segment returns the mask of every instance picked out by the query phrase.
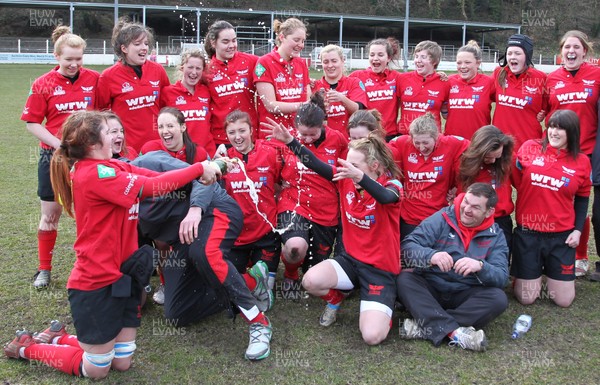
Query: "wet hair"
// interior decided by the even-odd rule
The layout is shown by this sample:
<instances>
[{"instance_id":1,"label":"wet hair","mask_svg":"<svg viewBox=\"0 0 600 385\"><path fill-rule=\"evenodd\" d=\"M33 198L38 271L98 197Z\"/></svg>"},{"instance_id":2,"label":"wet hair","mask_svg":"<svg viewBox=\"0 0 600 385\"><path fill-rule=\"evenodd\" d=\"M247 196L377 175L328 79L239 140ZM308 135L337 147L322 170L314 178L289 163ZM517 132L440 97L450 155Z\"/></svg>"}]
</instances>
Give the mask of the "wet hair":
<instances>
[{"instance_id":1,"label":"wet hair","mask_svg":"<svg viewBox=\"0 0 600 385\"><path fill-rule=\"evenodd\" d=\"M392 37L388 37L387 39L379 38L380 39L375 39L369 42L367 46L367 51L370 52L370 47L374 45L383 45L390 61L396 63L400 57L400 44L398 40Z\"/></svg>"},{"instance_id":2,"label":"wet hair","mask_svg":"<svg viewBox=\"0 0 600 385\"><path fill-rule=\"evenodd\" d=\"M110 111L103 111L102 114L108 124L109 119L110 120L114 120L118 121L124 131L124 127L122 121L119 116L114 113ZM122 149L121 154L126 157L129 155L128 152L125 135L123 135Z\"/></svg>"},{"instance_id":3,"label":"wet hair","mask_svg":"<svg viewBox=\"0 0 600 385\"><path fill-rule=\"evenodd\" d=\"M300 29L307 30L306 25L304 22L296 18L289 18L282 22L276 19L273 22L273 27L276 38L276 45L280 47L281 41L278 34L282 33L285 37L286 36L293 34L296 30Z\"/></svg>"},{"instance_id":4,"label":"wet hair","mask_svg":"<svg viewBox=\"0 0 600 385\"><path fill-rule=\"evenodd\" d=\"M297 112L295 120L296 127L302 125L308 127L323 127L324 122L327 117L324 104L323 97L320 93L316 93L311 96L310 102L302 105Z\"/></svg>"},{"instance_id":5,"label":"wet hair","mask_svg":"<svg viewBox=\"0 0 600 385\"><path fill-rule=\"evenodd\" d=\"M467 52L472 54L476 60L477 61L481 61L482 59L482 51L478 44L475 40L470 40L467 44L463 46L458 49L457 54L463 52Z\"/></svg>"},{"instance_id":6,"label":"wet hair","mask_svg":"<svg viewBox=\"0 0 600 385\"><path fill-rule=\"evenodd\" d=\"M229 29L235 30L232 24L226 21L222 20L218 20L209 27L205 37L204 46L205 51L209 59L216 55L216 51L212 44L216 42L219 38L219 34L223 31Z\"/></svg>"},{"instance_id":7,"label":"wet hair","mask_svg":"<svg viewBox=\"0 0 600 385\"><path fill-rule=\"evenodd\" d=\"M54 53L57 55L61 55L64 46L68 46L72 48L76 48L80 49L85 50L87 45L85 40L79 36L72 33L69 27L63 25L59 25L53 30L51 38L54 45Z\"/></svg>"},{"instance_id":8,"label":"wet hair","mask_svg":"<svg viewBox=\"0 0 600 385\"><path fill-rule=\"evenodd\" d=\"M477 130L473 135L470 143L465 152L461 155L461 159L458 176L458 181L463 190L468 186L475 182L483 164L485 158L489 153L497 150L501 147L503 148L501 158L491 165L495 178L497 186L502 184L509 178L511 171L513 157L514 141L512 137L504 133L498 128L492 125L486 125Z\"/></svg>"},{"instance_id":9,"label":"wet hair","mask_svg":"<svg viewBox=\"0 0 600 385\"><path fill-rule=\"evenodd\" d=\"M437 69L437 67L440 62L442 55L442 50L438 43L428 40L424 40L426 41L422 41L415 46L414 53L415 54L421 51L426 51L431 57L434 69Z\"/></svg>"},{"instance_id":10,"label":"wet hair","mask_svg":"<svg viewBox=\"0 0 600 385\"><path fill-rule=\"evenodd\" d=\"M50 168L50 177L52 186L57 198L69 216L74 217L73 210L73 198L70 174L70 169L76 161L84 159L90 151L90 147L102 142L102 124L106 125L106 120L104 115L100 112L84 110L75 112L67 117L61 128L61 142L60 146L54 153L51 159Z\"/></svg>"},{"instance_id":11,"label":"wet hair","mask_svg":"<svg viewBox=\"0 0 600 385\"><path fill-rule=\"evenodd\" d=\"M152 30L142 24L136 22L132 22L126 17L122 17L114 27L111 42L116 56L125 64L125 55L121 47L122 46L126 47L134 41L143 36L147 37L149 46L153 46L153 34Z\"/></svg>"},{"instance_id":12,"label":"wet hair","mask_svg":"<svg viewBox=\"0 0 600 385\"><path fill-rule=\"evenodd\" d=\"M572 157L576 160L581 151L580 148L580 123L578 115L573 110L557 110L550 116L547 127L559 128L566 131L567 141L567 147L566 149ZM546 129L546 133L542 141L543 150L546 151L549 141Z\"/></svg>"},{"instance_id":13,"label":"wet hair","mask_svg":"<svg viewBox=\"0 0 600 385\"><path fill-rule=\"evenodd\" d=\"M466 193L470 193L478 197L485 197L487 200L486 205L486 209L489 209L495 207L498 201L498 197L496 192L492 185L487 183L478 182L474 183L467 188Z\"/></svg>"},{"instance_id":14,"label":"wet hair","mask_svg":"<svg viewBox=\"0 0 600 385\"><path fill-rule=\"evenodd\" d=\"M382 120L381 113L375 109L370 110L358 110L351 115L348 122L347 129L349 134L350 129L360 126L365 126L370 132L375 134L384 139L386 135L381 123Z\"/></svg>"},{"instance_id":15,"label":"wet hair","mask_svg":"<svg viewBox=\"0 0 600 385\"><path fill-rule=\"evenodd\" d=\"M186 162L193 165L196 155L196 145L191 139L187 130L182 132L183 141L185 148L186 158ZM175 117L177 121L180 125L185 123L185 118L183 114L179 109L172 107L163 107L160 111L158 115L159 116L163 114L170 114Z\"/></svg>"},{"instance_id":16,"label":"wet hair","mask_svg":"<svg viewBox=\"0 0 600 385\"><path fill-rule=\"evenodd\" d=\"M413 137L416 135L427 135L431 136L435 140L437 140L439 136L439 130L437 124L433 115L429 112L415 119L410 123L409 130L409 134Z\"/></svg>"},{"instance_id":17,"label":"wet hair","mask_svg":"<svg viewBox=\"0 0 600 385\"><path fill-rule=\"evenodd\" d=\"M183 69L184 65L188 62L190 58L197 58L201 60L203 65L203 72L202 77L200 81L201 83L206 84L207 82L205 78L204 73L207 69L206 62L206 58L204 53L201 49L197 48L190 48L182 51L180 58L180 65L176 68L176 72L175 76L177 80L181 80L183 77Z\"/></svg>"},{"instance_id":18,"label":"wet hair","mask_svg":"<svg viewBox=\"0 0 600 385\"><path fill-rule=\"evenodd\" d=\"M574 37L578 39L586 51L586 56L593 56L593 44L585 33L578 30L570 30L565 33L560 39L559 46L560 50L561 50L569 37Z\"/></svg>"},{"instance_id":19,"label":"wet hair","mask_svg":"<svg viewBox=\"0 0 600 385\"><path fill-rule=\"evenodd\" d=\"M394 178L398 178L401 176L401 172L393 158L392 154L384 139L374 133L370 133L367 137L350 141L348 148L362 153L365 157L366 163L371 166L376 161L380 163L386 172L390 172Z\"/></svg>"}]
</instances>

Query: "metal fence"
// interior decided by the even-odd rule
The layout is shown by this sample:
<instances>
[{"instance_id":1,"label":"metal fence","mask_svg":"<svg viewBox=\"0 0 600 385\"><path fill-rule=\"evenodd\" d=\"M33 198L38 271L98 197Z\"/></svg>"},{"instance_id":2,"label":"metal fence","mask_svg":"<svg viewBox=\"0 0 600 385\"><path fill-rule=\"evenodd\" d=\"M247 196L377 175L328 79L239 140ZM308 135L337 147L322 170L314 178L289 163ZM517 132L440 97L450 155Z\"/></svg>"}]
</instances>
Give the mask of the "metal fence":
<instances>
[{"instance_id":1,"label":"metal fence","mask_svg":"<svg viewBox=\"0 0 600 385\"><path fill-rule=\"evenodd\" d=\"M53 53L53 47L50 39L29 37L17 38L0 37L0 52L9 53ZM159 55L180 55L183 45L197 43L195 37L183 36L167 36L158 38L154 48ZM273 43L272 39L254 37L245 39L238 38L238 50L261 56L267 53L272 49ZM342 48L351 49L351 59L368 59L367 41L342 41ZM110 40L96 39L87 39L86 53L95 54L109 54L113 53ZM454 61L459 46L449 45L441 45L442 51L442 61ZM496 62L501 52L485 46L482 49L482 62ZM308 58L315 49L326 45L315 40L306 40L302 56ZM551 55L539 55L534 58L534 64L556 64L556 57ZM415 45L409 45L409 61L414 51ZM326 44L338 44L338 41L329 40ZM200 41L201 46L204 41Z\"/></svg>"}]
</instances>

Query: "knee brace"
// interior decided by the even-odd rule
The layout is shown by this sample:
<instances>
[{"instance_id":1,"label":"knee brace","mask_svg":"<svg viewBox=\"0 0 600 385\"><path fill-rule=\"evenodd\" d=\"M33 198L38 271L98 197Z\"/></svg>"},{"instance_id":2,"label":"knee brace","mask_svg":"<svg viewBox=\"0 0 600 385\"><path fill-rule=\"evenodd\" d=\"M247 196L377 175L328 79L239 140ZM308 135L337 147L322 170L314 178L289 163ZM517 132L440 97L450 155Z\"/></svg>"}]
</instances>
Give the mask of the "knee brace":
<instances>
[{"instance_id":1,"label":"knee brace","mask_svg":"<svg viewBox=\"0 0 600 385\"><path fill-rule=\"evenodd\" d=\"M114 351L115 353L115 358L126 358L132 356L137 347L135 341L134 339L134 341L124 342L116 342Z\"/></svg>"},{"instance_id":2,"label":"knee brace","mask_svg":"<svg viewBox=\"0 0 600 385\"><path fill-rule=\"evenodd\" d=\"M101 368L110 367L112 361L115 356L115 351L114 349L109 352L102 354L93 354L86 352L83 353L83 359L81 365L81 373L84 377L88 377L87 373L85 370L84 360L88 362L92 365Z\"/></svg>"}]
</instances>

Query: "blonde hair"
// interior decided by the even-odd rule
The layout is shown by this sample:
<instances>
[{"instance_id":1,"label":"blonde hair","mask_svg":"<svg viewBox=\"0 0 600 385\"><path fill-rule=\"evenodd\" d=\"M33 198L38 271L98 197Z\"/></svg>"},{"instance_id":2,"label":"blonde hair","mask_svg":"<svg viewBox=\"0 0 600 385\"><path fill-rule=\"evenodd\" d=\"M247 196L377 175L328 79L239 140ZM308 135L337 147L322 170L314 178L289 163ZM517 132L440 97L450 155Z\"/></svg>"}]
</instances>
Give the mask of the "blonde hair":
<instances>
[{"instance_id":1,"label":"blonde hair","mask_svg":"<svg viewBox=\"0 0 600 385\"><path fill-rule=\"evenodd\" d=\"M360 152L365 156L365 160L368 165L372 165L376 160L382 166L385 172L390 172L394 178L398 178L401 176L401 172L393 158L392 154L384 139L372 132L367 137L350 141L348 148Z\"/></svg>"},{"instance_id":2,"label":"blonde hair","mask_svg":"<svg viewBox=\"0 0 600 385\"><path fill-rule=\"evenodd\" d=\"M568 38L571 37L577 38L579 40L586 51L586 56L593 56L593 43L589 39L587 35L583 32L578 30L570 30L565 33L560 40L559 46L561 50L565 43Z\"/></svg>"},{"instance_id":3,"label":"blonde hair","mask_svg":"<svg viewBox=\"0 0 600 385\"><path fill-rule=\"evenodd\" d=\"M293 34L297 29L302 29L305 31L307 30L306 25L304 22L296 18L289 18L283 22L277 19L275 19L273 23L273 27L276 38L276 45L280 47L281 41L279 35L280 33L286 36Z\"/></svg>"},{"instance_id":4,"label":"blonde hair","mask_svg":"<svg viewBox=\"0 0 600 385\"><path fill-rule=\"evenodd\" d=\"M320 54L320 59L322 60L324 54L326 54L332 52L336 52L339 56L342 61L345 61L342 48L336 45L330 44L322 48Z\"/></svg>"},{"instance_id":5,"label":"blonde hair","mask_svg":"<svg viewBox=\"0 0 600 385\"><path fill-rule=\"evenodd\" d=\"M184 65L188 62L190 58L197 58L201 60L203 64L203 72L206 71L206 58L205 54L201 49L197 48L192 48L182 51L180 57L180 64L176 68L176 72L175 76L177 80L181 80L183 76L183 69ZM204 77L202 77L201 81L204 82Z\"/></svg>"},{"instance_id":6,"label":"blonde hair","mask_svg":"<svg viewBox=\"0 0 600 385\"><path fill-rule=\"evenodd\" d=\"M467 52L473 54L473 55L477 62L482 60L482 51L478 44L475 40L470 40L467 44L463 46L458 49L457 54L463 52Z\"/></svg>"},{"instance_id":7,"label":"blonde hair","mask_svg":"<svg viewBox=\"0 0 600 385\"><path fill-rule=\"evenodd\" d=\"M439 136L439 132L436 121L434 117L430 111L425 114L417 118L412 121L409 127L409 132L412 137L416 135L428 135L435 139L436 141Z\"/></svg>"},{"instance_id":8,"label":"blonde hair","mask_svg":"<svg viewBox=\"0 0 600 385\"><path fill-rule=\"evenodd\" d=\"M79 36L72 33L69 27L63 25L59 25L53 30L51 38L54 45L54 54L58 55L62 55L62 50L65 45L74 48L79 48L85 50L87 44L84 39Z\"/></svg>"}]
</instances>

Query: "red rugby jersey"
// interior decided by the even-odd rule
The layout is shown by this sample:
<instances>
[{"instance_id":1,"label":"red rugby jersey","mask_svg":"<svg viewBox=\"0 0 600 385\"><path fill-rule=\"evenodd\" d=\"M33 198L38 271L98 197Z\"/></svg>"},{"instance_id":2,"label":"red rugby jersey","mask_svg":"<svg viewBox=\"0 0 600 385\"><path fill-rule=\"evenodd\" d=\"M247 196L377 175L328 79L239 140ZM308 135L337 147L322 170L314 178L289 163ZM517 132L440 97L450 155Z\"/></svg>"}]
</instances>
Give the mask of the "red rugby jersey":
<instances>
[{"instance_id":1,"label":"red rugby jersey","mask_svg":"<svg viewBox=\"0 0 600 385\"><path fill-rule=\"evenodd\" d=\"M516 219L517 224L538 232L560 232L573 230L575 225L574 196L589 197L591 188L591 165L588 157L581 152L575 161L572 156L563 150L557 150L548 145L544 153L540 141L528 140L519 150L517 156L517 168L515 172L521 180L517 184Z\"/></svg>"},{"instance_id":2,"label":"red rugby jersey","mask_svg":"<svg viewBox=\"0 0 600 385\"><path fill-rule=\"evenodd\" d=\"M359 191L355 188L352 179L343 179L337 182L337 187L339 191L342 216L342 234L344 247L347 253L358 260L382 270L396 274L400 273L400 233L399 229L400 201L389 204L379 204L366 190ZM376 181L385 187L392 185L401 192L400 183L396 180L391 180L384 174Z\"/></svg>"},{"instance_id":3,"label":"red rugby jersey","mask_svg":"<svg viewBox=\"0 0 600 385\"><path fill-rule=\"evenodd\" d=\"M216 150L216 146L212 136L210 125L211 112L210 111L210 94L207 86L198 82L192 95L182 84L180 80L174 84L163 88L161 98L161 103L160 107L168 106L177 108L182 112L185 118L186 129L193 142L203 147L213 156Z\"/></svg>"},{"instance_id":4,"label":"red rugby jersey","mask_svg":"<svg viewBox=\"0 0 600 385\"><path fill-rule=\"evenodd\" d=\"M96 106L96 94L99 75L98 72L84 68L80 68L79 75L74 84L69 78L65 77L58 72L58 65L54 69L36 79L32 85L30 92L21 116L22 121L41 124L46 118L45 128L56 137L60 138L60 130L65 120L71 113L82 110L94 110ZM51 149L46 144L39 142L42 148Z\"/></svg>"},{"instance_id":5,"label":"red rugby jersey","mask_svg":"<svg viewBox=\"0 0 600 385\"><path fill-rule=\"evenodd\" d=\"M74 246L76 259L67 283L67 289L95 290L114 283L121 277L120 266L138 247L138 236L137 231L140 190L148 176L153 176L159 174L152 171L138 168L127 163L115 160L104 160L84 159L75 163L71 175L77 236Z\"/></svg>"},{"instance_id":6,"label":"red rugby jersey","mask_svg":"<svg viewBox=\"0 0 600 385\"><path fill-rule=\"evenodd\" d=\"M243 213L243 228L235 243L236 246L249 244L260 239L272 230L271 224L276 227L277 223L277 208L275 196L275 185L280 183L283 162L277 149L261 140L257 140L254 148L245 156L232 147L228 149L228 157L233 158L238 158L239 162L243 162L247 174L254 186L258 197L258 210L266 216L270 224L260 215L254 202L251 197L247 179L237 163L233 169L223 176L226 190L238 203Z\"/></svg>"},{"instance_id":7,"label":"red rugby jersey","mask_svg":"<svg viewBox=\"0 0 600 385\"><path fill-rule=\"evenodd\" d=\"M457 137L440 135L433 151L426 160L413 144L412 138L408 135L403 135L390 142L390 147L395 148L394 153L396 162L402 171L403 175L401 180L404 188L404 194L402 202L401 218L408 224L417 225L423 220L442 208L448 205L447 198L448 191L456 185L456 177L459 167L460 157L469 145L469 141Z\"/></svg>"},{"instance_id":8,"label":"red rugby jersey","mask_svg":"<svg viewBox=\"0 0 600 385\"><path fill-rule=\"evenodd\" d=\"M474 132L485 125L489 125L491 121L491 105L494 100L495 94L495 89L492 78L483 74L478 74L468 82L464 81L458 74L449 77L448 82L450 87L447 107L448 109L448 116L445 124L444 133L448 135L460 136L470 140Z\"/></svg>"},{"instance_id":9,"label":"red rugby jersey","mask_svg":"<svg viewBox=\"0 0 600 385\"><path fill-rule=\"evenodd\" d=\"M303 58L294 57L287 63L279 54L276 47L273 51L259 58L254 71L254 83L263 82L269 83L273 85L276 97L276 101L294 103L307 101L307 92L310 82L308 70L306 63ZM258 103L258 114L260 122L266 122L267 117L284 124L288 127L294 127L295 113L285 114L285 115L269 113L265 107L261 99L257 95ZM259 138L263 138L266 135L259 130Z\"/></svg>"},{"instance_id":10,"label":"red rugby jersey","mask_svg":"<svg viewBox=\"0 0 600 385\"><path fill-rule=\"evenodd\" d=\"M367 99L367 109L375 109L381 113L382 117L382 125L386 131L386 135L390 136L398 134L398 125L397 125L400 102L398 91L400 73L394 70L387 69L380 73L374 73L370 67L365 70L358 70L349 75L351 77L357 77L362 81L366 91Z\"/></svg>"},{"instance_id":11,"label":"red rugby jersey","mask_svg":"<svg viewBox=\"0 0 600 385\"><path fill-rule=\"evenodd\" d=\"M598 109L597 105L600 92L600 68L584 62L574 77L563 67L560 68L548 75L546 86L549 91L549 104L546 122L555 110L560 109L567 109L572 110L577 113L580 121L580 139L581 151L586 154L592 154L595 145L598 120Z\"/></svg>"},{"instance_id":12,"label":"red rugby jersey","mask_svg":"<svg viewBox=\"0 0 600 385\"><path fill-rule=\"evenodd\" d=\"M479 182L492 184L499 198L495 208L494 218L510 215L514 210L514 203L512 199L512 187L511 174L499 186L496 180L495 174L490 165L483 164L479 173L475 179L474 183ZM458 185L457 195L465 191Z\"/></svg>"},{"instance_id":13,"label":"red rugby jersey","mask_svg":"<svg viewBox=\"0 0 600 385\"><path fill-rule=\"evenodd\" d=\"M330 128L340 132L348 137L347 124L351 115L342 102L333 102L331 103L326 103L327 115L327 126ZM350 100L367 106L367 99L364 86L360 79L343 76L339 80L335 89L335 91L340 92ZM330 84L329 84L324 77L315 83L315 87L313 89L313 93L322 90L326 92L332 89Z\"/></svg>"},{"instance_id":14,"label":"red rugby jersey","mask_svg":"<svg viewBox=\"0 0 600 385\"><path fill-rule=\"evenodd\" d=\"M210 124L214 140L218 144L228 144L229 142L225 133L224 126L226 116L232 111L238 109L248 113L251 118L255 139L258 128L258 114L256 110L255 99L256 90L253 79L254 70L259 57L242 52L236 52L231 60L225 62L218 60L214 55L208 64L206 75L210 92L211 113Z\"/></svg>"},{"instance_id":15,"label":"red rugby jersey","mask_svg":"<svg viewBox=\"0 0 600 385\"><path fill-rule=\"evenodd\" d=\"M547 99L545 91L546 81L546 74L534 68L528 68L524 73L517 77L506 67L496 67L493 74L496 104L492 124L504 132L513 136L515 140L515 148L519 148L524 142L530 139L538 139L542 137L542 128L540 123L537 119L537 114L542 110L547 110ZM505 89L499 86L497 79L501 71L507 72Z\"/></svg>"},{"instance_id":16,"label":"red rugby jersey","mask_svg":"<svg viewBox=\"0 0 600 385\"><path fill-rule=\"evenodd\" d=\"M103 109L110 109L122 119L127 144L139 151L144 143L157 137L156 119L159 111L161 92L164 87L170 85L169 79L164 69L160 64L147 60L142 66L142 79L138 77L132 67L119 62L103 71L98 82L98 108Z\"/></svg>"},{"instance_id":17,"label":"red rugby jersey","mask_svg":"<svg viewBox=\"0 0 600 385\"><path fill-rule=\"evenodd\" d=\"M449 90L449 81L442 81L439 74L434 73L424 78L415 71L402 74L399 83L398 92L401 102L401 114L398 127L398 132L404 135L409 133L409 127L411 122L418 117L424 115L428 112L432 113L440 130L441 130L441 118L440 113L442 105L448 100Z\"/></svg>"},{"instance_id":18,"label":"red rugby jersey","mask_svg":"<svg viewBox=\"0 0 600 385\"><path fill-rule=\"evenodd\" d=\"M282 172L282 178L286 183L287 187L283 188L280 194L277 209L279 213L286 211L294 211L303 217L323 226L334 226L338 224L339 210L338 197L334 183L323 178L302 164L298 158L286 147L280 147L283 152L284 159L286 163ZM332 166L337 165L337 160L345 154L348 143L346 137L339 132L325 127L325 139L317 147L313 143L304 145L320 160Z\"/></svg>"}]
</instances>

